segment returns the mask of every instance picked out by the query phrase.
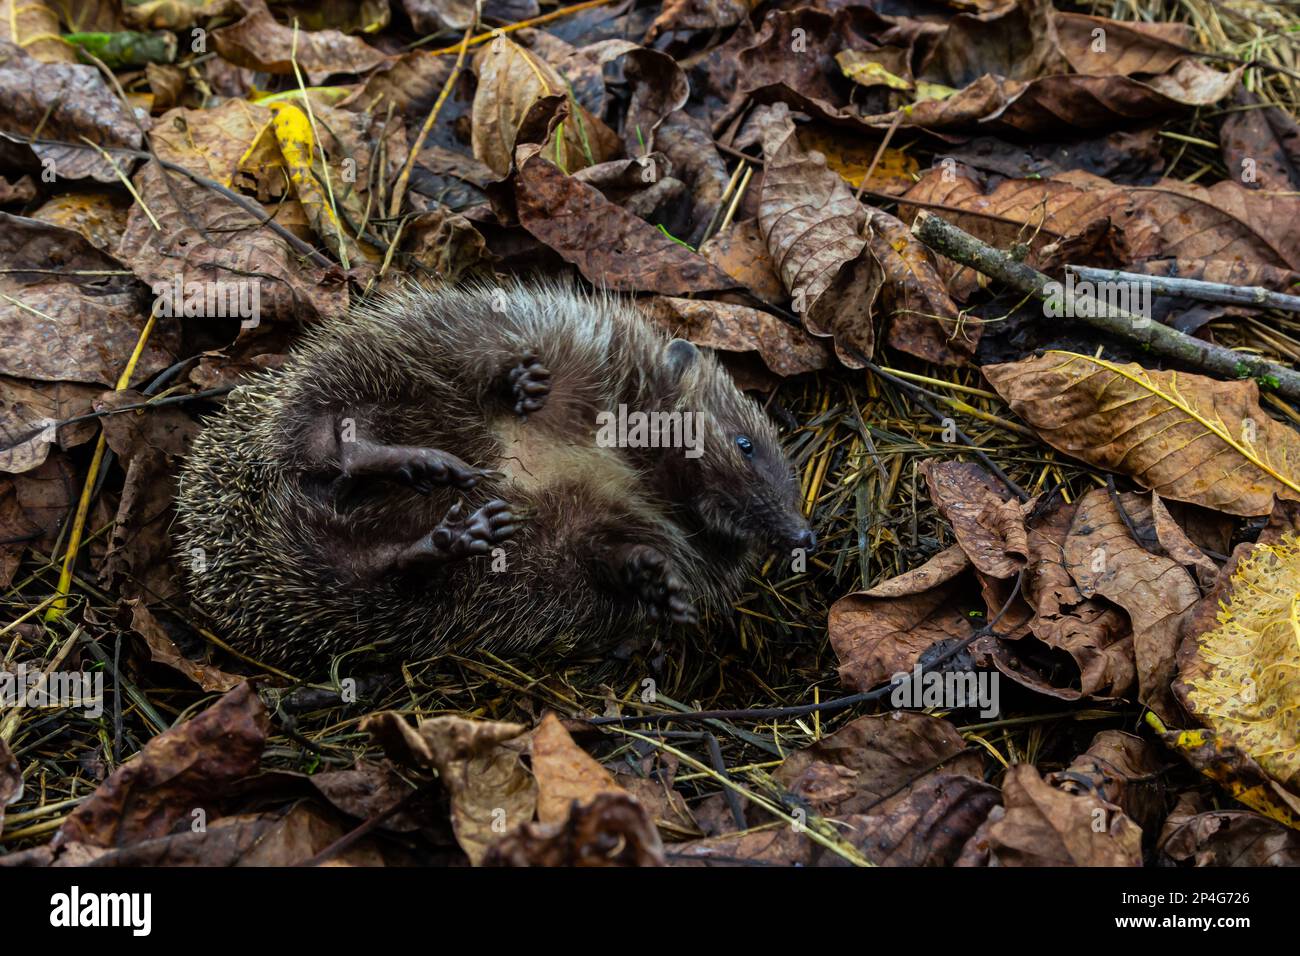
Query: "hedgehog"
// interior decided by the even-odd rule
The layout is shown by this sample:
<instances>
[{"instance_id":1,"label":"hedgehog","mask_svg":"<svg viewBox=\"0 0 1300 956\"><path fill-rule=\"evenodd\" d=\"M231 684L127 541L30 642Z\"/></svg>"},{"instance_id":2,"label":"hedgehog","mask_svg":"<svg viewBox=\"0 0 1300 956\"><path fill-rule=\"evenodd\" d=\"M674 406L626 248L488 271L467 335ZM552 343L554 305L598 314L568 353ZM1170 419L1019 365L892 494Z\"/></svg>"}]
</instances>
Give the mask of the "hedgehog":
<instances>
[{"instance_id":1,"label":"hedgehog","mask_svg":"<svg viewBox=\"0 0 1300 956\"><path fill-rule=\"evenodd\" d=\"M178 542L196 603L234 650L270 665L319 671L341 655L363 650L418 659L479 649L517 659L607 654L633 637L646 639L729 612L758 560L774 548L811 551L816 539L802 513L794 471L763 408L741 392L711 353L661 332L625 299L560 283L527 282L436 289L414 286L375 299L308 332L280 369L252 377L230 393L222 410L204 423L182 467L177 496Z\"/></svg>"}]
</instances>

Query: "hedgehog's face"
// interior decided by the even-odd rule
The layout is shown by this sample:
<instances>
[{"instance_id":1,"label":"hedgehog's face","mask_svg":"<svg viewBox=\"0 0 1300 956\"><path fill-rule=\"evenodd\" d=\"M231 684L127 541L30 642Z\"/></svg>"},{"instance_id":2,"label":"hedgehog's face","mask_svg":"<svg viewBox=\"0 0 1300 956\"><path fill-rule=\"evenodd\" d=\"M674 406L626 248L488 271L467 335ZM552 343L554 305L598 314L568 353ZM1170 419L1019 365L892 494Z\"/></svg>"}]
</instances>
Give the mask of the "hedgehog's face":
<instances>
[{"instance_id":1,"label":"hedgehog's face","mask_svg":"<svg viewBox=\"0 0 1300 956\"><path fill-rule=\"evenodd\" d=\"M701 524L710 531L748 544L764 541L778 548L811 550L817 541L802 513L798 485L793 468L783 452L777 432L761 408L733 385L726 373L719 373L688 343L675 339L667 351L671 362L691 367L679 369L682 377L681 408L695 403L708 412L698 417L699 441L687 471L689 479L682 491Z\"/></svg>"}]
</instances>

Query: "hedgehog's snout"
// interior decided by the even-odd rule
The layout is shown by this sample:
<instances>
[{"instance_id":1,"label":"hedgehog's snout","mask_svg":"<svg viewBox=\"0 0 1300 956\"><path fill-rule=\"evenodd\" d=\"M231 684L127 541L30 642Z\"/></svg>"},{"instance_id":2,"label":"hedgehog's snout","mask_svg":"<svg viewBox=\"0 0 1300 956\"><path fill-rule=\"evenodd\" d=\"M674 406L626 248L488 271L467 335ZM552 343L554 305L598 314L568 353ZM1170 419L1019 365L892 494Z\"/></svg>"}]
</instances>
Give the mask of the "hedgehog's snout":
<instances>
[{"instance_id":1,"label":"hedgehog's snout","mask_svg":"<svg viewBox=\"0 0 1300 956\"><path fill-rule=\"evenodd\" d=\"M787 550L800 549L807 553L814 552L817 542L817 536L801 515L795 512L777 526L771 529L773 533L770 536L772 544Z\"/></svg>"},{"instance_id":2,"label":"hedgehog's snout","mask_svg":"<svg viewBox=\"0 0 1300 956\"><path fill-rule=\"evenodd\" d=\"M809 527L805 527L790 535L786 543L792 549L801 549L809 554L815 550L817 542L817 537L814 531Z\"/></svg>"}]
</instances>

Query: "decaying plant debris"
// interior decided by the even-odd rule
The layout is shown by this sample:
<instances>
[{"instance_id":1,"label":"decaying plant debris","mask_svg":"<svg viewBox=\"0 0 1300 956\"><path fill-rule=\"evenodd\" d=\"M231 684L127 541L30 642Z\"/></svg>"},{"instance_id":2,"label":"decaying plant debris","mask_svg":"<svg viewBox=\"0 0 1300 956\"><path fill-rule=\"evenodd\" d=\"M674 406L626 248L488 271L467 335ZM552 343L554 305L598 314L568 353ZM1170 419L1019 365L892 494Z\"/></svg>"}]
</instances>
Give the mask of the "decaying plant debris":
<instances>
[{"instance_id":1,"label":"decaying plant debris","mask_svg":"<svg viewBox=\"0 0 1300 956\"><path fill-rule=\"evenodd\" d=\"M1278 3L1194 0L927 0L776 3L591 0L562 8L532 0L292 2L0 2L0 564L0 852L0 864L932 865L1276 865L1300 863L1300 738L1295 595L1300 592L1300 423L1288 379L1300 355L1300 285L1300 143L1295 9ZM339 659L328 681L307 681L230 652L186 594L185 561L169 538L175 473L200 420L247 372L278 367L301 329L410 279L438 284L535 271L629 294L655 323L718 352L783 427L820 548L801 566L774 554L729 619L601 671L578 659L557 673L487 655L406 661L387 679ZM1249 302L1155 294L1139 314L1087 293L1088 323L1039 300L1042 277L1065 284L1092 268L1269 291ZM927 219L992 251L963 257L922 228ZM26 687L92 691L76 706L13 697ZM996 690L997 701L945 697L944 682ZM1160 349L1128 320L1158 324Z\"/></svg>"}]
</instances>

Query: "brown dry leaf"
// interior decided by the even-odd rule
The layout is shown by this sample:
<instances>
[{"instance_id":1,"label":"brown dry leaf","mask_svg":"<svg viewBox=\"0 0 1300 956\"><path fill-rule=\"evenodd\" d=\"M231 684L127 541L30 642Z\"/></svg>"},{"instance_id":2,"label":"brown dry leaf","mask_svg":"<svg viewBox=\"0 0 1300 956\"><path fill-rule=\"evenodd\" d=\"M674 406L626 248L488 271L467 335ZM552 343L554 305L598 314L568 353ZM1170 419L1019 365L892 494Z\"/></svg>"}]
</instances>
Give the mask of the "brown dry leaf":
<instances>
[{"instance_id":1,"label":"brown dry leaf","mask_svg":"<svg viewBox=\"0 0 1300 956\"><path fill-rule=\"evenodd\" d=\"M1022 598L1011 606L999 629L1018 642L1004 646L1006 651L993 657L1004 675L1030 689L1064 699L1077 699L1085 696L1122 697L1136 686L1132 628L1126 613L1101 596L1084 597L1067 568L1064 547L1078 507L1074 504L1034 501L1026 521L1028 552L1022 583ZM1057 667L1038 673L1016 651L1032 652L1033 648L1019 644L1029 634L1049 648L1066 652L1074 663L1076 674L1065 680ZM997 589L986 586L985 595L990 614L997 613L1010 596L1010 582ZM1014 653L1020 666L1009 666Z\"/></svg>"},{"instance_id":2,"label":"brown dry leaf","mask_svg":"<svg viewBox=\"0 0 1300 956\"><path fill-rule=\"evenodd\" d=\"M8 377L0 377L0 471L18 474L39 467L47 458L51 447L56 445L66 450L89 440L95 433L95 423L88 421L56 427L55 423L88 413L100 389L94 386L65 382L47 383L31 383Z\"/></svg>"},{"instance_id":3,"label":"brown dry leaf","mask_svg":"<svg viewBox=\"0 0 1300 956\"><path fill-rule=\"evenodd\" d=\"M58 867L93 865L97 867L168 867L181 866L230 867L285 867L301 865L342 838L348 830L338 815L301 800L288 807L266 813L233 815L209 822L204 829L183 831L139 841L128 846L105 850L74 843L62 846L57 856L40 862ZM364 837L326 859L323 866L369 866L400 865L409 861L383 843Z\"/></svg>"},{"instance_id":4,"label":"brown dry leaf","mask_svg":"<svg viewBox=\"0 0 1300 956\"><path fill-rule=\"evenodd\" d=\"M554 822L525 823L490 847L482 865L519 867L662 866L664 862L660 838L644 808L629 794L617 789L599 791L587 802L575 802Z\"/></svg>"},{"instance_id":5,"label":"brown dry leaf","mask_svg":"<svg viewBox=\"0 0 1300 956\"><path fill-rule=\"evenodd\" d=\"M781 305L788 299L769 255L756 218L734 223L731 228L708 239L700 248L700 254L720 270L735 279L738 285L746 288L762 301L772 305Z\"/></svg>"},{"instance_id":6,"label":"brown dry leaf","mask_svg":"<svg viewBox=\"0 0 1300 956\"><path fill-rule=\"evenodd\" d=\"M339 108L383 115L391 105L397 114L412 122L422 123L440 94L453 68L454 58L440 56L424 50L412 50L384 64L371 73L359 88L339 102ZM467 114L470 107L467 97L457 94L446 101L439 118L453 122L456 118ZM428 142L447 146L439 121Z\"/></svg>"},{"instance_id":7,"label":"brown dry leaf","mask_svg":"<svg viewBox=\"0 0 1300 956\"><path fill-rule=\"evenodd\" d=\"M1123 250L1125 261L1167 259L1239 261L1257 267L1300 269L1300 198L1248 189L1235 182L1220 182L1208 188L1164 179L1151 186L1119 186L1083 171L1072 171L1045 178L984 180L970 172L940 165L930 170L905 196L970 212L944 214L959 227L1003 249L1018 241L1031 247L1026 261L1044 268L1052 264L1042 259L1043 247L1056 239L1081 236L1093 230L1110 232L1110 243ZM953 294L968 294L973 285L967 269L965 284ZM902 204L900 214L909 221L917 208Z\"/></svg>"},{"instance_id":8,"label":"brown dry leaf","mask_svg":"<svg viewBox=\"0 0 1300 956\"><path fill-rule=\"evenodd\" d=\"M1037 135L1105 129L1140 120L1155 120L1215 104L1227 97L1238 84L1243 68L1223 74L1191 58L1178 61L1168 72L1142 79L1114 74L1095 76L1072 74L1050 75L1024 81L984 75L948 98L924 100L913 105L902 125L946 132L970 132ZM893 122L889 114L864 118L866 122L880 129Z\"/></svg>"},{"instance_id":9,"label":"brown dry leaf","mask_svg":"<svg viewBox=\"0 0 1300 956\"><path fill-rule=\"evenodd\" d=\"M42 380L110 384L115 382L133 351L145 321L145 308L137 285L118 260L97 250L76 231L0 212L0 256L9 271L0 276L0 373ZM140 381L174 362L176 326L165 322L155 330L137 366L133 381ZM96 275L71 275L78 271L109 273ZM51 276L51 267L60 270Z\"/></svg>"},{"instance_id":10,"label":"brown dry leaf","mask_svg":"<svg viewBox=\"0 0 1300 956\"><path fill-rule=\"evenodd\" d=\"M1193 42L1191 27L1183 23L1148 23L1140 21L1122 21L1070 12L1054 11L1053 20L1058 48L1074 73L1092 75L1120 74L1124 75L1164 73L1190 55L1187 49Z\"/></svg>"},{"instance_id":11,"label":"brown dry leaf","mask_svg":"<svg viewBox=\"0 0 1300 956\"><path fill-rule=\"evenodd\" d=\"M388 814L379 826L385 830L400 833L415 832L428 822L420 817L423 809L416 800L409 802L403 809L392 812L396 806L411 797L414 792L410 783L405 780L388 761L375 762L359 759L353 768L312 774L307 780L335 808L358 819L367 820Z\"/></svg>"},{"instance_id":12,"label":"brown dry leaf","mask_svg":"<svg viewBox=\"0 0 1300 956\"><path fill-rule=\"evenodd\" d=\"M276 21L262 0L239 0L245 16L234 24L211 31L211 38L217 53L226 60L240 67L279 75L292 74L295 60L312 85L320 85L333 74L362 74L386 62L388 57L359 38L347 36L337 30L297 31Z\"/></svg>"},{"instance_id":13,"label":"brown dry leaf","mask_svg":"<svg viewBox=\"0 0 1300 956\"><path fill-rule=\"evenodd\" d=\"M1223 867L1300 866L1300 831L1284 826L1264 816L1248 812L1219 810L1187 816L1171 815L1161 838L1159 849L1163 857L1176 865L1190 864L1199 867Z\"/></svg>"},{"instance_id":14,"label":"brown dry leaf","mask_svg":"<svg viewBox=\"0 0 1300 956\"><path fill-rule=\"evenodd\" d=\"M1208 188L1171 180L1162 180L1153 186L1136 188L1133 195L1134 220L1125 227L1134 258L1172 258L1241 261L1294 270L1300 269L1300 197L1249 189L1235 181L1221 181Z\"/></svg>"},{"instance_id":15,"label":"brown dry leaf","mask_svg":"<svg viewBox=\"0 0 1300 956\"><path fill-rule=\"evenodd\" d=\"M155 164L148 164L137 176L134 184L157 219L170 223L166 231L157 231L139 205L133 206L126 230L116 252L150 288L172 288L179 277L185 283L227 283L257 281L260 321L304 322L341 315L347 308L347 291L341 270L304 262L300 253L279 235L232 202L179 174L171 173L166 183ZM280 207L278 219L287 207Z\"/></svg>"},{"instance_id":16,"label":"brown dry leaf","mask_svg":"<svg viewBox=\"0 0 1300 956\"><path fill-rule=\"evenodd\" d=\"M532 770L537 783L537 817L540 824L558 824L568 819L574 803L587 804L599 793L623 793L611 774L577 745L555 715L548 712L532 736Z\"/></svg>"},{"instance_id":17,"label":"brown dry leaf","mask_svg":"<svg viewBox=\"0 0 1300 956\"><path fill-rule=\"evenodd\" d=\"M642 219L604 198L598 190L565 173L536 153L520 163L515 186L519 220L526 230L576 266L592 284L619 291L653 291L669 295L721 290L736 286L735 281L709 264L707 260L673 240Z\"/></svg>"},{"instance_id":18,"label":"brown dry leaf","mask_svg":"<svg viewBox=\"0 0 1300 956\"><path fill-rule=\"evenodd\" d=\"M870 7L863 5L828 11L809 6L769 12L755 37L730 56L736 68L728 90L732 110L748 99L761 103L778 102L800 112L844 128L858 125L862 113L880 113L893 108L900 96L886 85L855 88L851 103L846 103L842 91L845 87L844 70L835 57L843 51L872 51L879 54L877 39L889 25ZM898 70L903 70L897 53L884 54Z\"/></svg>"},{"instance_id":19,"label":"brown dry leaf","mask_svg":"<svg viewBox=\"0 0 1300 956\"><path fill-rule=\"evenodd\" d=\"M402 234L402 249L400 256L408 270L439 284L453 284L475 274L489 274L496 257L488 251L484 238L465 217L440 206L407 218Z\"/></svg>"},{"instance_id":20,"label":"brown dry leaf","mask_svg":"<svg viewBox=\"0 0 1300 956\"><path fill-rule=\"evenodd\" d=\"M606 67L616 65L621 70L628 95L628 103L623 119L623 146L628 155L643 156L661 148L656 134L665 120L686 105L690 91L686 75L674 59L666 54L623 39L608 39L583 47L561 61L556 60L556 71L567 89L594 114L601 114L606 103L603 74ZM706 138L697 143L717 155ZM579 91L585 87L592 90L593 96L585 98ZM727 181L723 171L722 185ZM563 92L563 88L551 92Z\"/></svg>"},{"instance_id":21,"label":"brown dry leaf","mask_svg":"<svg viewBox=\"0 0 1300 956\"><path fill-rule=\"evenodd\" d=\"M729 171L713 140L708 122L679 109L665 119L654 136L654 147L663 153L672 167L674 177L684 182L691 196L689 226L680 230L680 235L687 243L698 247L714 217L723 204L723 195L729 181Z\"/></svg>"},{"instance_id":22,"label":"brown dry leaf","mask_svg":"<svg viewBox=\"0 0 1300 956\"><path fill-rule=\"evenodd\" d=\"M613 158L619 150L618 138L606 125L570 98L565 80L554 68L530 51L502 36L490 42L475 60L479 79L474 101L472 134L474 156L503 178L509 173L522 127L538 125L538 110L552 114L556 103L568 105L568 113L548 141L541 155L570 173Z\"/></svg>"},{"instance_id":23,"label":"brown dry leaf","mask_svg":"<svg viewBox=\"0 0 1300 956\"><path fill-rule=\"evenodd\" d=\"M968 638L972 630L968 617L960 608L960 598L967 586L956 578L970 565L966 555L955 548L940 553L919 568L863 591L850 594L833 603L828 616L829 639L838 659L841 684L850 691L866 691L887 680L895 673L910 672L922 653L940 640Z\"/></svg>"},{"instance_id":24,"label":"brown dry leaf","mask_svg":"<svg viewBox=\"0 0 1300 956\"><path fill-rule=\"evenodd\" d=\"M1219 750L1236 749L1249 758L1282 789L1294 796L1286 802L1293 808L1300 807L1300 734L1293 714L1300 695L1300 561L1300 537L1292 532L1243 548L1235 554L1223 588L1214 595L1217 612L1211 625L1193 633L1181 657L1177 693L1191 714L1210 731ZM1272 792L1263 800L1253 800L1247 791L1234 794L1254 809L1270 814L1277 801Z\"/></svg>"},{"instance_id":25,"label":"brown dry leaf","mask_svg":"<svg viewBox=\"0 0 1300 956\"><path fill-rule=\"evenodd\" d=\"M113 146L136 150L143 144L140 128L94 66L71 63L42 63L10 44L0 40L0 112L0 131L24 143L39 127L40 139L79 144L75 147L34 144L29 147L39 163L55 172L59 179L93 179L107 183L120 181L111 164L93 149L85 149L82 136L112 153ZM128 172L135 160L118 152L115 159Z\"/></svg>"},{"instance_id":26,"label":"brown dry leaf","mask_svg":"<svg viewBox=\"0 0 1300 956\"><path fill-rule=\"evenodd\" d=\"M977 464L927 458L919 467L926 479L931 500L952 527L954 535L971 562L979 571L997 578L1013 578L1025 565L1029 552L1022 508L1007 487Z\"/></svg>"},{"instance_id":27,"label":"brown dry leaf","mask_svg":"<svg viewBox=\"0 0 1300 956\"><path fill-rule=\"evenodd\" d=\"M992 189L986 189L988 180L962 168L940 163L930 169L904 196L945 207L944 217L962 229L1002 249L1016 244L1029 245L1025 262L1042 268L1044 247L1055 240L1084 234L1092 228L1105 228L1118 235L1118 223L1126 218L1131 199L1128 193L1104 179L1082 172L1065 173L1050 178L1000 179ZM944 260L949 289L957 299L967 299L983 280L974 270ZM902 203L898 211L902 220L910 223L920 208Z\"/></svg>"},{"instance_id":28,"label":"brown dry leaf","mask_svg":"<svg viewBox=\"0 0 1300 956\"><path fill-rule=\"evenodd\" d=\"M748 0L667 0L646 34L645 42L650 45L660 34L697 31L716 31L735 26L747 17L754 4Z\"/></svg>"},{"instance_id":29,"label":"brown dry leaf","mask_svg":"<svg viewBox=\"0 0 1300 956\"><path fill-rule=\"evenodd\" d=\"M820 340L768 313L735 303L658 296L636 300L637 307L657 324L676 337L686 338L697 345L734 353L756 352L770 371L779 376L792 376L826 368L832 360L829 351Z\"/></svg>"},{"instance_id":30,"label":"brown dry leaf","mask_svg":"<svg viewBox=\"0 0 1300 956\"><path fill-rule=\"evenodd\" d=\"M1188 535L1170 512L1169 508L1158 495L1153 494L1151 503L1154 529L1157 541L1166 554L1191 572L1203 590L1210 590L1218 580L1219 568Z\"/></svg>"},{"instance_id":31,"label":"brown dry leaf","mask_svg":"<svg viewBox=\"0 0 1300 956\"><path fill-rule=\"evenodd\" d=\"M214 666L193 661L183 656L161 625L140 599L133 599L126 602L132 609L132 629L144 639L152 660L164 664L185 675L205 691L225 692L232 689L246 679L242 676L225 673Z\"/></svg>"},{"instance_id":32,"label":"brown dry leaf","mask_svg":"<svg viewBox=\"0 0 1300 956\"><path fill-rule=\"evenodd\" d=\"M982 329L982 322L974 317L959 321L959 311L940 276L935 254L912 235L910 229L893 216L873 208L869 212L868 249L879 265L885 278L881 296L882 304L891 316L887 340L892 347L927 361L944 365L966 365L974 354Z\"/></svg>"},{"instance_id":33,"label":"brown dry leaf","mask_svg":"<svg viewBox=\"0 0 1300 956\"><path fill-rule=\"evenodd\" d=\"M1128 524L1143 528L1153 523L1149 498L1128 492L1117 496L1122 516L1107 489L1092 489L1080 499L1063 551L1066 567L1084 597L1102 596L1125 610L1132 622L1139 700L1167 721L1177 719L1178 711L1170 686L1177 671L1176 659L1182 624L1202 595L1194 579L1180 563L1166 556L1149 552L1134 539Z\"/></svg>"},{"instance_id":34,"label":"brown dry leaf","mask_svg":"<svg viewBox=\"0 0 1300 956\"><path fill-rule=\"evenodd\" d=\"M59 530L73 505L76 479L74 471L64 455L50 455L37 469L22 474L0 478L0 542L0 580L7 584L11 582L22 555L29 545L48 552L54 547Z\"/></svg>"},{"instance_id":35,"label":"brown dry leaf","mask_svg":"<svg viewBox=\"0 0 1300 956\"><path fill-rule=\"evenodd\" d=\"M700 829L682 793L672 787L670 776L666 778L642 777L623 770L615 774L615 781L638 801L664 835L671 839L681 839L682 834L699 833Z\"/></svg>"},{"instance_id":36,"label":"brown dry leaf","mask_svg":"<svg viewBox=\"0 0 1300 956\"><path fill-rule=\"evenodd\" d=\"M238 16L242 9L242 0L133 0L122 5L122 16L127 26L144 29L160 29L181 30L192 26L201 21L220 16Z\"/></svg>"},{"instance_id":37,"label":"brown dry leaf","mask_svg":"<svg viewBox=\"0 0 1300 956\"><path fill-rule=\"evenodd\" d=\"M458 843L475 866L482 862L490 847L518 825L531 821L538 803L538 785L521 760L526 744L522 736L527 728L519 724L473 720L450 715L422 721L413 729L403 716L391 711L367 716L360 729L375 735L391 758L403 764L436 769L450 797L453 829Z\"/></svg>"},{"instance_id":38,"label":"brown dry leaf","mask_svg":"<svg viewBox=\"0 0 1300 956\"><path fill-rule=\"evenodd\" d=\"M1023 866L1142 866L1141 831L1121 809L1094 792L1073 794L1048 784L1031 764L1015 764L1009 769L1003 782L1003 806L994 809L983 827L969 842L958 865Z\"/></svg>"},{"instance_id":39,"label":"brown dry leaf","mask_svg":"<svg viewBox=\"0 0 1300 956\"><path fill-rule=\"evenodd\" d=\"M855 351L870 357L874 349L873 305L885 278L875 258L864 254L868 243L864 235L867 213L842 178L827 167L822 156L805 154L799 145L789 111L783 103L755 110L763 137L764 165L758 220L765 243L784 286L811 334L833 338L839 358L852 367L861 366Z\"/></svg>"},{"instance_id":40,"label":"brown dry leaf","mask_svg":"<svg viewBox=\"0 0 1300 956\"><path fill-rule=\"evenodd\" d=\"M145 63L145 72L153 98L151 113L163 113L178 105L184 93L188 79L186 72L178 67L151 63Z\"/></svg>"},{"instance_id":41,"label":"brown dry leaf","mask_svg":"<svg viewBox=\"0 0 1300 956\"><path fill-rule=\"evenodd\" d=\"M0 40L15 44L39 61L47 63L77 63L76 48L61 39L58 14L39 0L0 0Z\"/></svg>"},{"instance_id":42,"label":"brown dry leaf","mask_svg":"<svg viewBox=\"0 0 1300 956\"><path fill-rule=\"evenodd\" d=\"M774 828L740 831L671 845L667 855L669 865L686 867L707 866L767 865L772 866L808 866L813 864L819 848L806 834L795 832L791 826L782 825Z\"/></svg>"},{"instance_id":43,"label":"brown dry leaf","mask_svg":"<svg viewBox=\"0 0 1300 956\"><path fill-rule=\"evenodd\" d=\"M0 836L4 831L4 817L6 807L14 803L22 797L24 787L22 773L17 761L10 750L6 741L0 738Z\"/></svg>"},{"instance_id":44,"label":"brown dry leaf","mask_svg":"<svg viewBox=\"0 0 1300 956\"><path fill-rule=\"evenodd\" d=\"M1149 740L1117 730L1104 730L1095 735L1086 752L1077 756L1066 770L1047 775L1048 783L1068 793L1093 793L1100 796L1108 803L1118 806L1142 828L1157 826L1164 817L1165 807L1161 784L1156 780L1165 761L1157 746Z\"/></svg>"},{"instance_id":45,"label":"brown dry leaf","mask_svg":"<svg viewBox=\"0 0 1300 956\"><path fill-rule=\"evenodd\" d=\"M971 776L936 773L929 774L903 792L889 797L868 812L849 816L839 821L844 839L859 848L877 866L953 866L999 802L997 789ZM818 862L823 865L843 865L839 860L824 853Z\"/></svg>"},{"instance_id":46,"label":"brown dry leaf","mask_svg":"<svg viewBox=\"0 0 1300 956\"><path fill-rule=\"evenodd\" d=\"M107 848L119 847L171 833L178 826L190 827L196 810L204 810L207 818L214 817L226 787L257 770L269 724L267 711L250 683L241 684L194 718L175 726L149 741L136 759L119 767L88 799L73 810L52 839L53 848L75 843Z\"/></svg>"},{"instance_id":47,"label":"brown dry leaf","mask_svg":"<svg viewBox=\"0 0 1300 956\"><path fill-rule=\"evenodd\" d=\"M1278 191L1300 191L1300 124L1282 109L1261 103L1257 95L1239 89L1233 105L1240 108L1226 115L1220 128L1220 143L1229 177L1253 188Z\"/></svg>"},{"instance_id":48,"label":"brown dry leaf","mask_svg":"<svg viewBox=\"0 0 1300 956\"><path fill-rule=\"evenodd\" d=\"M961 734L948 721L922 713L897 711L883 715L860 717L808 747L790 754L773 775L775 780L806 803L821 816L841 818L866 813L886 799L905 792L929 776L964 775L978 780L982 774L982 761L977 753L968 752Z\"/></svg>"},{"instance_id":49,"label":"brown dry leaf","mask_svg":"<svg viewBox=\"0 0 1300 956\"><path fill-rule=\"evenodd\" d=\"M125 598L142 598L149 602L165 601L185 593L185 583L177 563L176 550L171 537L172 505L178 480L179 464L199 428L195 421L176 406L112 414L101 419L106 443L120 458L126 475L106 555L100 569L100 582ZM146 397L129 389L104 394L96 405L103 411L142 403ZM200 555L187 555L190 562L206 558Z\"/></svg>"},{"instance_id":50,"label":"brown dry leaf","mask_svg":"<svg viewBox=\"0 0 1300 956\"><path fill-rule=\"evenodd\" d=\"M1223 382L1195 374L1153 370L1073 353L1054 351L1017 362L983 367L985 377L1018 414L1052 447L1103 469L1126 474L1164 498L1197 504L1240 516L1263 515L1272 511L1274 494L1286 499L1300 499L1300 435L1269 417L1259 406L1257 385L1252 381Z\"/></svg>"},{"instance_id":51,"label":"brown dry leaf","mask_svg":"<svg viewBox=\"0 0 1300 956\"><path fill-rule=\"evenodd\" d=\"M35 183L30 175L15 176L11 173L12 180L0 175L0 205L25 204L34 200L38 193Z\"/></svg>"}]
</instances>

